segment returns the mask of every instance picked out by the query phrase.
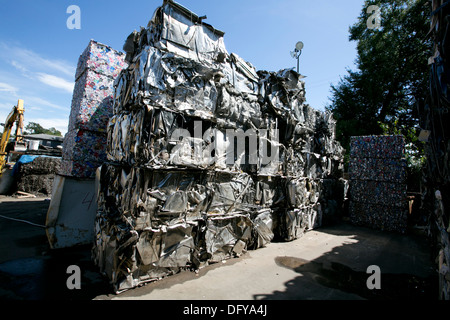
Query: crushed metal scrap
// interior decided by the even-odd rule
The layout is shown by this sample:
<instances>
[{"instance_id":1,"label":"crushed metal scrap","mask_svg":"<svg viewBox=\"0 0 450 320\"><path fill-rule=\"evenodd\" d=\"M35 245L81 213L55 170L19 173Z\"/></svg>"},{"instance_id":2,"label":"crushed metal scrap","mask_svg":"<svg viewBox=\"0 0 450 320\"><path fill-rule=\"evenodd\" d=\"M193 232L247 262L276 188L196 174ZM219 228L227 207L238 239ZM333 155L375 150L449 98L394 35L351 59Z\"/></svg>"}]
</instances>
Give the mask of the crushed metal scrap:
<instances>
[{"instance_id":1,"label":"crushed metal scrap","mask_svg":"<svg viewBox=\"0 0 450 320\"><path fill-rule=\"evenodd\" d=\"M121 72L115 81L114 112L108 126L107 152L108 160L99 171L98 213L95 224L96 240L92 251L95 264L109 277L116 293L175 273L183 269L197 269L209 264L238 256L247 250L263 247L274 240L289 241L299 238L306 231L320 226L338 216L344 200L347 184L343 178L343 149L335 139L335 122L330 114L317 111L306 104L304 83L301 75L290 69L277 72L259 71L234 53L228 54L223 39L224 33L203 22L201 18L173 1L167 0L155 12L147 27L130 34L124 45L128 67ZM242 136L244 147L231 139L227 130L240 133L252 130L256 136ZM254 137L258 147L253 150L249 147Z\"/></svg>"},{"instance_id":2,"label":"crushed metal scrap","mask_svg":"<svg viewBox=\"0 0 450 320\"><path fill-rule=\"evenodd\" d=\"M450 135L449 128L446 124L450 122L450 94L448 89L450 85L450 69L448 52L449 44L448 31L450 27L450 7L447 0L433 0L431 8L431 26L429 34L434 43L434 53L429 62L430 66L429 96L426 102L418 104L418 112L420 116L419 125L421 129L420 140L424 142L425 151L427 159L427 165L424 171L423 180L422 200L429 216L427 223L428 234L433 241L433 252L435 253L439 278L439 300L450 300L450 221L449 217L450 197Z\"/></svg>"},{"instance_id":3,"label":"crushed metal scrap","mask_svg":"<svg viewBox=\"0 0 450 320\"><path fill-rule=\"evenodd\" d=\"M54 178L60 167L61 163L61 158L52 156L26 155L22 155L14 167L12 172L16 180L16 192L23 192L34 195L51 195Z\"/></svg>"}]
</instances>

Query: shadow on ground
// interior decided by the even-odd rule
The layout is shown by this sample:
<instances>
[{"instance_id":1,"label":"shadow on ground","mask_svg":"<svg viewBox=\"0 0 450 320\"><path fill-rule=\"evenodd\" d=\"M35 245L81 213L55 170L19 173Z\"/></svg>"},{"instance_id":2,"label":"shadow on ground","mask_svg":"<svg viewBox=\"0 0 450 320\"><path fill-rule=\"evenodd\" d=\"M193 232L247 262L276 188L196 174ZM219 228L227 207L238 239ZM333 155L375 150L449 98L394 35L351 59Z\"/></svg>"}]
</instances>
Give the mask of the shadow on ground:
<instances>
[{"instance_id":1,"label":"shadow on ground","mask_svg":"<svg viewBox=\"0 0 450 320\"><path fill-rule=\"evenodd\" d=\"M86 300L91 299L100 294L104 294L111 291L108 281L99 273L97 268L91 260L91 245L58 250L51 250L49 246L44 226L45 226L46 215L50 201L44 198L40 199L15 200L9 197L6 201L0 202L0 228L0 300ZM80 267L81 273L81 290L68 290L66 283L71 274L66 272L69 265L76 265Z\"/></svg>"},{"instance_id":2,"label":"shadow on ground","mask_svg":"<svg viewBox=\"0 0 450 320\"><path fill-rule=\"evenodd\" d=\"M112 291L107 281L97 270L90 257L90 246L82 246L62 252L54 251L44 256L16 259L0 264L0 299L29 300L90 300L100 294L104 294ZM70 290L67 285L67 281L74 283L69 278L73 273L68 271L68 266L75 265L79 267L81 271L80 276L80 290L74 289Z\"/></svg>"},{"instance_id":3,"label":"shadow on ground","mask_svg":"<svg viewBox=\"0 0 450 320\"><path fill-rule=\"evenodd\" d=\"M254 299L265 300L317 299L318 287L322 287L322 294L320 299L328 300L341 299L339 292L344 292L352 295L353 299L382 300L437 300L438 284L438 277L435 271L427 239L423 236L411 235L402 235L377 231L361 227L356 227L341 223L336 227L323 228L318 231L339 236L345 235L353 237L354 242L346 243L333 249L315 260L309 261L297 257L281 256L275 258L276 264L299 273L297 277L285 283L286 290L262 295L255 295ZM380 277L381 289L370 290L367 286L367 280L373 273L367 273L368 265L360 264L359 261L371 261L371 265L376 265L380 267L381 271Z\"/></svg>"}]
</instances>

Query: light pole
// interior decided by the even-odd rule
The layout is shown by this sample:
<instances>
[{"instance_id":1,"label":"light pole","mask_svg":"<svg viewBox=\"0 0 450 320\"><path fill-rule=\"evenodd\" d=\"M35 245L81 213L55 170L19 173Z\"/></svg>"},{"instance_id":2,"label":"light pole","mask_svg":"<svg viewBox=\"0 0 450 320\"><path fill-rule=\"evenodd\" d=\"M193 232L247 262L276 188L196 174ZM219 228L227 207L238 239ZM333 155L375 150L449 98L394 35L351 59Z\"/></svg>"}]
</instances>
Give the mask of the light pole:
<instances>
[{"instance_id":1,"label":"light pole","mask_svg":"<svg viewBox=\"0 0 450 320\"><path fill-rule=\"evenodd\" d=\"M304 46L303 42L299 41L297 43L293 52L291 52L291 56L296 59L297 59L297 73L299 73L299 59L302 53L302 50Z\"/></svg>"}]
</instances>

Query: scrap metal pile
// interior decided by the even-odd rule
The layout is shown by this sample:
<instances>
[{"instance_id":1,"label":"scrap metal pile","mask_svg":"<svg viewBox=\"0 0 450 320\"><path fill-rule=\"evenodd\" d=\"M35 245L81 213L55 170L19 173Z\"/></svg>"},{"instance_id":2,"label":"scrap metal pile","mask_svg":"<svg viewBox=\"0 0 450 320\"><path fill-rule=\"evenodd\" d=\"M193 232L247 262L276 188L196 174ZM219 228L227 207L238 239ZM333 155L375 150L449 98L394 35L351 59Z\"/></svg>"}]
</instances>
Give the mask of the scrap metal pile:
<instances>
[{"instance_id":1,"label":"scrap metal pile","mask_svg":"<svg viewBox=\"0 0 450 320\"><path fill-rule=\"evenodd\" d=\"M17 191L24 192L35 195L39 194L46 195L51 195L54 178L60 167L61 163L61 158L48 156L26 155L22 155L21 157L14 167L13 172L17 181Z\"/></svg>"},{"instance_id":2,"label":"scrap metal pile","mask_svg":"<svg viewBox=\"0 0 450 320\"><path fill-rule=\"evenodd\" d=\"M126 66L124 59L124 54L96 41L91 40L79 59L75 76L75 82L68 128L64 140L61 167L59 173L64 176L80 178L94 178L96 170L106 159L106 152L105 148L107 137L106 133L108 122L112 114L114 87L114 80L122 69Z\"/></svg>"},{"instance_id":3,"label":"scrap metal pile","mask_svg":"<svg viewBox=\"0 0 450 320\"><path fill-rule=\"evenodd\" d=\"M439 275L439 298L443 300L450 300L450 218L449 214L450 202L450 131L448 125L450 121L450 80L449 49L450 6L448 0L432 0L431 26L430 35L435 45L433 56L430 59L430 95L426 104L419 105L421 140L425 142L425 148L427 159L427 165L424 177L422 200L426 209L430 212L429 227L433 242L436 246L437 264Z\"/></svg>"},{"instance_id":4,"label":"scrap metal pile","mask_svg":"<svg viewBox=\"0 0 450 320\"><path fill-rule=\"evenodd\" d=\"M355 224L388 231L406 232L408 210L406 176L405 144L403 136L362 136L362 137L351 137L349 169L349 197L350 201L349 210L351 221Z\"/></svg>"},{"instance_id":5,"label":"scrap metal pile","mask_svg":"<svg viewBox=\"0 0 450 320\"><path fill-rule=\"evenodd\" d=\"M343 149L335 139L335 123L330 114L317 111L305 104L304 84L299 74L292 70L275 72L259 71L235 54L226 52L222 32L203 22L201 18L173 1L166 0L156 11L147 27L129 35L124 46L128 67L117 76L113 115L109 122L107 134L107 161L99 171L98 213L95 225L96 240L93 249L94 260L102 272L106 273L117 292L175 273L184 268L198 269L208 264L239 255L246 250L260 248L275 239L290 241L299 238L305 230L312 229L339 216L347 185L343 178Z\"/></svg>"}]
</instances>

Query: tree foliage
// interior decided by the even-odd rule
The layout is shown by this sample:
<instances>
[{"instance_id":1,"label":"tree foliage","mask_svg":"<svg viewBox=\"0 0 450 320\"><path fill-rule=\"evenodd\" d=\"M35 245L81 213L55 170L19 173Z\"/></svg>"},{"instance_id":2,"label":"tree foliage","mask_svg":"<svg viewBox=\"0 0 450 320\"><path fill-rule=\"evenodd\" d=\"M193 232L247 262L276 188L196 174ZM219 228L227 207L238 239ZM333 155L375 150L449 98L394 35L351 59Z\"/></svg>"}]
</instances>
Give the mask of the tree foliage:
<instances>
[{"instance_id":1,"label":"tree foliage","mask_svg":"<svg viewBox=\"0 0 450 320\"><path fill-rule=\"evenodd\" d=\"M58 130L53 127L52 127L48 129L44 128L39 124L34 122L30 122L25 128L28 134L47 134L57 136L62 136L62 133Z\"/></svg>"},{"instance_id":2,"label":"tree foliage","mask_svg":"<svg viewBox=\"0 0 450 320\"><path fill-rule=\"evenodd\" d=\"M427 62L432 53L432 42L427 35L430 28L430 3L426 0L389 0L370 1L366 0L357 22L349 28L349 41L357 41L357 58L355 62L357 71L347 70L347 74L343 76L338 84L331 86L331 102L326 109L332 112L337 121L337 138L349 152L350 136L388 134L403 134L406 138L408 146L420 153L423 147L417 139L418 119L417 104L424 102L428 91L429 67ZM366 9L371 5L376 5L380 8L381 27L377 29L368 28L367 22L370 16Z\"/></svg>"}]
</instances>

